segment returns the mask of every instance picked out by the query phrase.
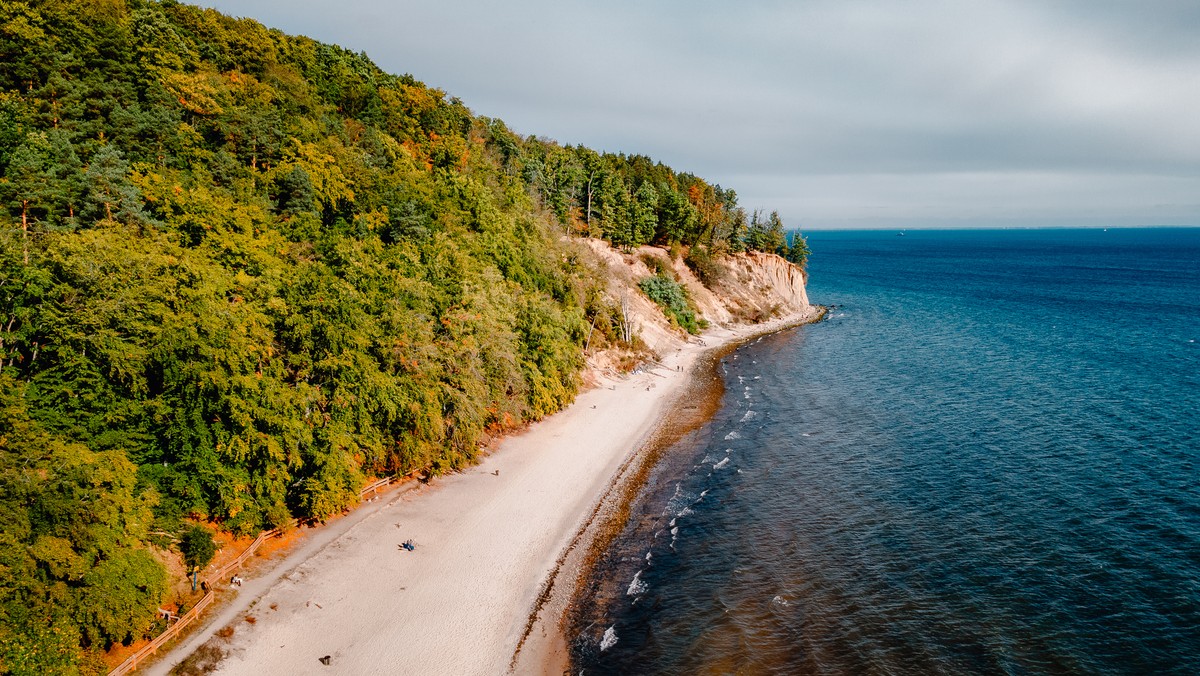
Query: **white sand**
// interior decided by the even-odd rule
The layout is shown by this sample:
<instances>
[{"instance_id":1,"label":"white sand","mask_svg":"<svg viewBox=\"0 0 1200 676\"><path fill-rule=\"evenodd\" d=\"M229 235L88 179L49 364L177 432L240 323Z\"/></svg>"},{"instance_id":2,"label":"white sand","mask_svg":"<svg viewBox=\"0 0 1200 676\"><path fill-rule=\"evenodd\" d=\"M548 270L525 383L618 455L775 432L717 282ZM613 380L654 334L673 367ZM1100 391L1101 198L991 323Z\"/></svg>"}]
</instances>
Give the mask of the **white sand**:
<instances>
[{"instance_id":1,"label":"white sand","mask_svg":"<svg viewBox=\"0 0 1200 676\"><path fill-rule=\"evenodd\" d=\"M529 616L558 559L585 522L622 464L640 447L685 382L695 360L704 350L797 321L792 318L736 331L720 330L703 336L706 346L690 343L664 360L665 368L620 379L608 379L581 395L571 407L502 442L480 465L392 497L273 584L243 616L253 615L254 624L239 620L218 674L502 674L508 671ZM403 552L398 545L411 537L418 548ZM327 654L332 658L328 667L317 660Z\"/></svg>"}]
</instances>

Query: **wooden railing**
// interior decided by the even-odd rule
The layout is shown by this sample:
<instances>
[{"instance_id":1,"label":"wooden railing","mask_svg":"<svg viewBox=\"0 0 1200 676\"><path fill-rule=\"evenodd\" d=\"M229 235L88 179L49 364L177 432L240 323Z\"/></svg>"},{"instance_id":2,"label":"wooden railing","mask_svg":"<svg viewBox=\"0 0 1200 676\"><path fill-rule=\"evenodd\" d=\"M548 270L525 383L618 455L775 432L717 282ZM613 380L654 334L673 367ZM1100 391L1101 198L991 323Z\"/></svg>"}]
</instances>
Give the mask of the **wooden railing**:
<instances>
[{"instance_id":1,"label":"wooden railing","mask_svg":"<svg viewBox=\"0 0 1200 676\"><path fill-rule=\"evenodd\" d=\"M134 671L139 663L155 653L161 646L174 638L204 610L215 598L213 585L209 580L222 580L232 572L240 568L247 559L251 557L264 542L272 538L281 536L287 529L295 528L305 521L293 518L285 527L262 531L239 556L207 574L203 581L207 591L194 607L181 616L161 634L109 672L108 676L123 676ZM402 477L391 476L372 482L358 492L361 500L401 479Z\"/></svg>"},{"instance_id":2,"label":"wooden railing","mask_svg":"<svg viewBox=\"0 0 1200 676\"><path fill-rule=\"evenodd\" d=\"M222 580L230 573L240 568L245 561L256 552L256 551L265 541L281 534L278 529L271 529L273 530L261 532L251 544L237 557L214 571L211 575L211 579L216 580Z\"/></svg>"},{"instance_id":3,"label":"wooden railing","mask_svg":"<svg viewBox=\"0 0 1200 676\"><path fill-rule=\"evenodd\" d=\"M359 493L360 500L366 497L368 493L372 493L388 486L398 479L395 477L390 476L376 481L363 488Z\"/></svg>"},{"instance_id":4,"label":"wooden railing","mask_svg":"<svg viewBox=\"0 0 1200 676\"><path fill-rule=\"evenodd\" d=\"M159 647L176 637L186 627L197 618L202 611L215 600L214 590L209 589L195 606L182 615L176 623L170 626L161 634L132 655L110 672L108 676L121 676L133 672L139 663L157 651Z\"/></svg>"}]
</instances>

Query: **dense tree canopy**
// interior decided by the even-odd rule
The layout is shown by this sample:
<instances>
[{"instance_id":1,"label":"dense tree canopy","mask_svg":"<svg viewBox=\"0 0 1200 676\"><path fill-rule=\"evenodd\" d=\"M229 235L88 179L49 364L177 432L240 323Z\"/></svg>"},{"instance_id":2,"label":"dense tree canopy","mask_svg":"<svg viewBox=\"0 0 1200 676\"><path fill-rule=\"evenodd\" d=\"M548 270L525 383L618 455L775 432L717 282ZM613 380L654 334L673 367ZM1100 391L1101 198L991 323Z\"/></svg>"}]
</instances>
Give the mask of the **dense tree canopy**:
<instances>
[{"instance_id":1,"label":"dense tree canopy","mask_svg":"<svg viewBox=\"0 0 1200 676\"><path fill-rule=\"evenodd\" d=\"M475 116L460 102L409 77L384 74L366 56L169 0L31 0L0 3L0 450L0 671L38 674L86 669L89 652L141 636L165 590L166 576L147 544L151 529L183 533L189 520L209 520L240 534L276 525L295 515L324 518L352 505L366 476L454 469L473 460L483 435L547 415L569 402L576 392L589 325L613 342L620 336L601 280L562 231L604 237L624 248L647 243L702 245L708 250L788 250L777 216L748 219L734 193L641 156L611 155L515 134L499 121Z\"/></svg>"}]
</instances>

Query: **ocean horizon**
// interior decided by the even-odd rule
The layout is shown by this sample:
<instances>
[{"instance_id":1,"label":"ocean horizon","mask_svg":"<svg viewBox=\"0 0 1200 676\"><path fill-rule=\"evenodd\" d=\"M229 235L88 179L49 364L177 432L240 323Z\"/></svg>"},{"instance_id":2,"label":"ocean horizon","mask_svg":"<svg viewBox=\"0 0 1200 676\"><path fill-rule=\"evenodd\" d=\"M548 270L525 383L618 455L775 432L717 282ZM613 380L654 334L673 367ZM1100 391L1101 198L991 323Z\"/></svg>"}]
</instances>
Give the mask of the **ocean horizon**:
<instances>
[{"instance_id":1,"label":"ocean horizon","mask_svg":"<svg viewBox=\"0 0 1200 676\"><path fill-rule=\"evenodd\" d=\"M571 637L575 673L997 673L1200 673L1200 445L1195 420L1200 397L1200 228L1015 229L814 231L810 235L810 299L831 308L827 321L752 341L721 361L725 395L714 418L667 453L632 506L630 521L579 592Z\"/></svg>"}]
</instances>

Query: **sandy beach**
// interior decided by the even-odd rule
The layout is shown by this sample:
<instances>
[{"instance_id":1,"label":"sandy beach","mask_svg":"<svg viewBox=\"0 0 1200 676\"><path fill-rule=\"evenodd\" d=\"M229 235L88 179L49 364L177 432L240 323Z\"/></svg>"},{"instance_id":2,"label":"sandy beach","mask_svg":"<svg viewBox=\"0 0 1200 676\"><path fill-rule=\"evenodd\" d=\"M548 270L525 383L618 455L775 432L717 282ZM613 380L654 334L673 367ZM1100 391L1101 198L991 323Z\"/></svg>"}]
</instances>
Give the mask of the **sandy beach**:
<instances>
[{"instance_id":1,"label":"sandy beach","mask_svg":"<svg viewBox=\"0 0 1200 676\"><path fill-rule=\"evenodd\" d=\"M499 443L476 467L389 495L318 548L312 547L252 601L246 592L223 614L234 635L216 640L227 654L217 674L393 673L430 674L499 674L511 671L531 617L564 552L579 535L624 464L643 445L686 384L696 361L705 351L804 321L808 317L795 315L764 324L711 331L664 356L660 365L630 376L603 377L568 408ZM543 654L555 642L543 640L527 643L519 668L555 671L562 658ZM195 638L146 672L164 673L199 644ZM542 615L538 623L556 627L556 619ZM414 552L399 546L411 538Z\"/></svg>"}]
</instances>

